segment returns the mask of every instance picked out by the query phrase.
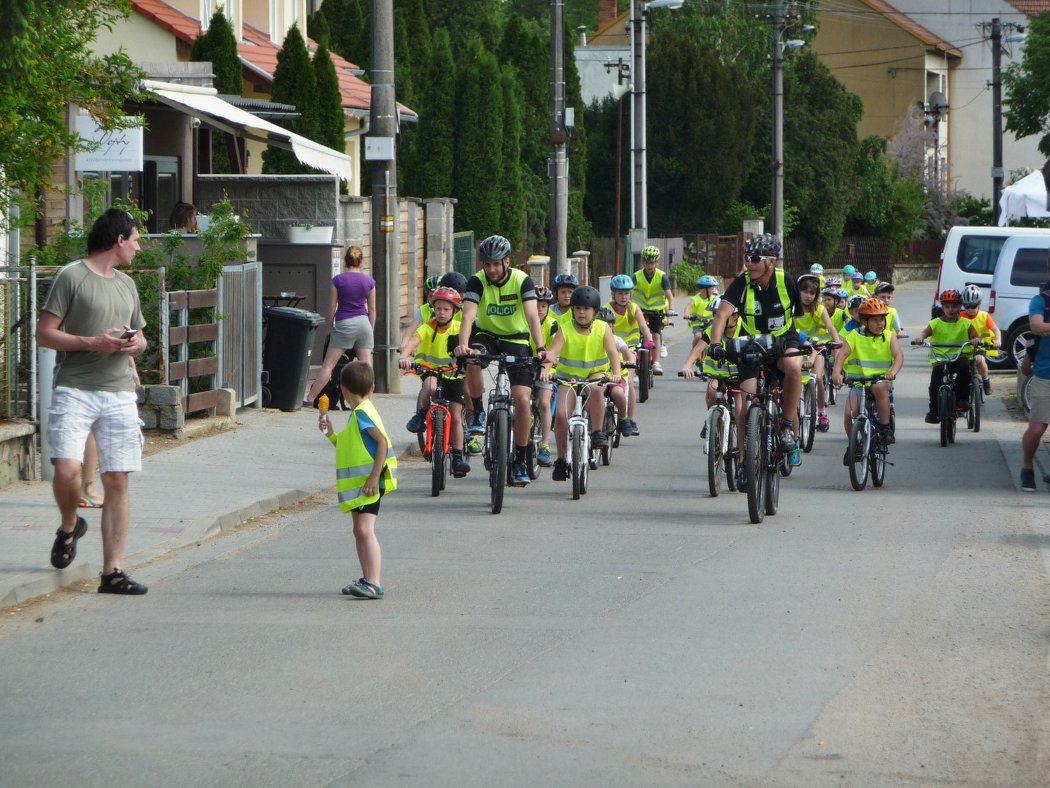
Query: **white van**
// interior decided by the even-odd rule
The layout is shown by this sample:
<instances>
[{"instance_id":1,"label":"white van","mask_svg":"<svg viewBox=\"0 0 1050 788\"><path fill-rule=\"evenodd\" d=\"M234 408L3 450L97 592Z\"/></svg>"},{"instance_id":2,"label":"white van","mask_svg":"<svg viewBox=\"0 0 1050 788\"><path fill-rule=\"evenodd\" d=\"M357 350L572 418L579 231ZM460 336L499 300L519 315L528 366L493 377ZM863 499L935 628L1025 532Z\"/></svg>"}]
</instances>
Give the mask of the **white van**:
<instances>
[{"instance_id":1,"label":"white van","mask_svg":"<svg viewBox=\"0 0 1050 788\"><path fill-rule=\"evenodd\" d=\"M938 317L942 314L938 302L939 294L948 289L962 290L968 284L979 285L984 291L983 304L987 304L993 275L1003 247L1007 239L1017 237L1050 239L1050 229L1039 229L1016 227L980 227L956 226L949 230L941 256L939 275L931 309L931 317Z\"/></svg>"},{"instance_id":2,"label":"white van","mask_svg":"<svg viewBox=\"0 0 1050 788\"><path fill-rule=\"evenodd\" d=\"M1028 311L1030 301L1039 291L1039 286L1048 279L1048 257L1050 253L1050 236L1009 238L1003 245L991 284L990 296L986 305L987 310L993 317L1003 336L1003 346L1008 364L1015 365L1020 363L1027 343L1030 338Z\"/></svg>"}]
</instances>

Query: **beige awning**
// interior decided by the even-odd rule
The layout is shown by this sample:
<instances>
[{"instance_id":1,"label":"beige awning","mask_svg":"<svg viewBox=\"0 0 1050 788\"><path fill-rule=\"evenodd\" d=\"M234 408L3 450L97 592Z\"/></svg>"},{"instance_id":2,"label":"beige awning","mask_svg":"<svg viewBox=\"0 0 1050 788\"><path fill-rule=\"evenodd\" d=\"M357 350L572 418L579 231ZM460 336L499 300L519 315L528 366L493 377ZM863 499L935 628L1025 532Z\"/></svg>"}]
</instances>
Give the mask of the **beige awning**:
<instances>
[{"instance_id":1,"label":"beige awning","mask_svg":"<svg viewBox=\"0 0 1050 788\"><path fill-rule=\"evenodd\" d=\"M215 89L148 80L144 80L143 85L151 94L164 103L188 114L201 116L209 124L229 133L291 150L301 163L330 173L345 181L350 181L352 176L351 157L308 139L258 117L219 98Z\"/></svg>"}]
</instances>

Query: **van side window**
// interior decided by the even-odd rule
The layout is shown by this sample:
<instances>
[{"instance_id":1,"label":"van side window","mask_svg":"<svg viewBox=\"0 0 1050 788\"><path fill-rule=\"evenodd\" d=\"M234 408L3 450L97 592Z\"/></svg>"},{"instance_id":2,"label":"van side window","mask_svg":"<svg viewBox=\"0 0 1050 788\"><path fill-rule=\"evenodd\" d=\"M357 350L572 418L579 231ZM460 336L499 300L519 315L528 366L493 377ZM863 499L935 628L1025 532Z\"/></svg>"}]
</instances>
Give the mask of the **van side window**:
<instances>
[{"instance_id":1,"label":"van side window","mask_svg":"<svg viewBox=\"0 0 1050 788\"><path fill-rule=\"evenodd\" d=\"M957 252L957 264L960 269L967 272L979 274L993 274L999 254L1006 240L1005 236L998 237L968 236L963 237L960 241Z\"/></svg>"},{"instance_id":2,"label":"van side window","mask_svg":"<svg viewBox=\"0 0 1050 788\"><path fill-rule=\"evenodd\" d=\"M1018 248L1014 260L1014 264L1010 274L1010 283L1017 286L1032 287L1037 287L1047 280L1048 272L1048 254L1047 249L1027 248Z\"/></svg>"}]
</instances>

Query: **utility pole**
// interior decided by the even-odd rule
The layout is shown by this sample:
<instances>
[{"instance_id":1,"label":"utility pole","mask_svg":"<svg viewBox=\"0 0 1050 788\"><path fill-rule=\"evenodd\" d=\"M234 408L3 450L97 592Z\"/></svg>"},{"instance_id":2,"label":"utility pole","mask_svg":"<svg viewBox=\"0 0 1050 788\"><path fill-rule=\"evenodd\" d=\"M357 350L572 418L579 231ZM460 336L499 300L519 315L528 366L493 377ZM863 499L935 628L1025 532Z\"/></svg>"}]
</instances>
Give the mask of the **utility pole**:
<instances>
[{"instance_id":1,"label":"utility pole","mask_svg":"<svg viewBox=\"0 0 1050 788\"><path fill-rule=\"evenodd\" d=\"M397 191L396 164L394 149L398 123L394 84L394 51L393 0L373 0L372 22L373 26L370 115L371 138L366 138L366 159L372 160L371 239L372 272L376 283L376 311L374 365L376 390L383 393L400 393L400 375L396 373L395 349L400 339L400 260L396 218L399 213Z\"/></svg>"},{"instance_id":2,"label":"utility pole","mask_svg":"<svg viewBox=\"0 0 1050 788\"><path fill-rule=\"evenodd\" d=\"M997 226L1000 215L1000 200L1004 178L1003 163L1002 134L1001 60L1002 50L1002 26L999 18L992 18L991 25L992 64L992 84L993 123L992 136L993 150L992 172L993 189L992 194L993 226Z\"/></svg>"},{"instance_id":3,"label":"utility pole","mask_svg":"<svg viewBox=\"0 0 1050 788\"><path fill-rule=\"evenodd\" d=\"M773 106L772 175L771 216L773 233L783 242L784 238L784 181L783 158L783 122L784 108L783 103L784 95L783 76L784 46L782 38L785 16L783 0L776 0L774 12L772 37L773 49Z\"/></svg>"},{"instance_id":4,"label":"utility pole","mask_svg":"<svg viewBox=\"0 0 1050 788\"><path fill-rule=\"evenodd\" d=\"M550 270L563 274L569 273L569 264L567 252L568 182L568 164L566 152L567 136L564 70L564 0L551 0L551 117L550 128L551 158L548 247L550 258Z\"/></svg>"},{"instance_id":5,"label":"utility pole","mask_svg":"<svg viewBox=\"0 0 1050 788\"><path fill-rule=\"evenodd\" d=\"M631 64L632 90L631 170L633 174L632 205L632 225L629 236L630 262L628 273L640 268L640 255L648 237L647 200L646 113L646 52L646 11L640 0L631 0L630 17L632 60Z\"/></svg>"}]
</instances>

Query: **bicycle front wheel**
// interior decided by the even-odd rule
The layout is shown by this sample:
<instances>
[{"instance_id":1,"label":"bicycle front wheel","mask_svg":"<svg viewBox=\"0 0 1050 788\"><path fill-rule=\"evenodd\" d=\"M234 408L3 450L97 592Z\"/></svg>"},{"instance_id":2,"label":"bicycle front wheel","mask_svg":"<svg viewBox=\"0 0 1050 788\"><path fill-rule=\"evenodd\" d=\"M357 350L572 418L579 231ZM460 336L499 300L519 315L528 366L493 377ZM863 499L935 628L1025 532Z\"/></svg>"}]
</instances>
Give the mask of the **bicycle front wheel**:
<instances>
[{"instance_id":1,"label":"bicycle front wheel","mask_svg":"<svg viewBox=\"0 0 1050 788\"><path fill-rule=\"evenodd\" d=\"M810 453L813 447L816 428L817 414L816 384L814 380L810 380L804 388L800 402L800 429L799 440L800 446L805 453Z\"/></svg>"},{"instance_id":2,"label":"bicycle front wheel","mask_svg":"<svg viewBox=\"0 0 1050 788\"><path fill-rule=\"evenodd\" d=\"M430 451L432 469L431 490L432 497L438 497L443 487L445 464L444 444L446 416L445 412L439 408L434 408L431 415L431 453Z\"/></svg>"},{"instance_id":3,"label":"bicycle front wheel","mask_svg":"<svg viewBox=\"0 0 1050 788\"><path fill-rule=\"evenodd\" d=\"M636 370L638 382L638 399L639 403L645 403L648 398L652 377L649 350L645 348L641 348L638 353Z\"/></svg>"},{"instance_id":4,"label":"bicycle front wheel","mask_svg":"<svg viewBox=\"0 0 1050 788\"><path fill-rule=\"evenodd\" d=\"M724 428L726 431L726 449L724 457L724 465L728 489L732 492L737 492L736 478L737 458L736 459L737 447L737 428L734 417L730 415L724 422Z\"/></svg>"},{"instance_id":5,"label":"bicycle front wheel","mask_svg":"<svg viewBox=\"0 0 1050 788\"><path fill-rule=\"evenodd\" d=\"M490 502L492 514L497 514L501 511L507 482L509 449L509 413L504 409L500 408L495 410L490 410L487 423L489 434L487 443L490 453Z\"/></svg>"},{"instance_id":6,"label":"bicycle front wheel","mask_svg":"<svg viewBox=\"0 0 1050 788\"><path fill-rule=\"evenodd\" d=\"M853 421L850 433L848 448L848 467L851 484L856 491L862 491L867 483L869 468L868 462L867 427L866 419L859 417Z\"/></svg>"},{"instance_id":7,"label":"bicycle front wheel","mask_svg":"<svg viewBox=\"0 0 1050 788\"><path fill-rule=\"evenodd\" d=\"M425 430L417 431L417 442L421 454L425 454L426 446L426 434ZM423 406L424 394L422 388L421 388L417 396L416 405L416 411L417 413L423 410Z\"/></svg>"},{"instance_id":8,"label":"bicycle front wheel","mask_svg":"<svg viewBox=\"0 0 1050 788\"><path fill-rule=\"evenodd\" d=\"M869 465L873 487L879 488L883 486L886 470L888 449L883 446L874 446L869 455Z\"/></svg>"},{"instance_id":9,"label":"bicycle front wheel","mask_svg":"<svg viewBox=\"0 0 1050 788\"><path fill-rule=\"evenodd\" d=\"M954 436L950 433L954 432L955 408L954 398L951 389L943 385L939 391L938 402L938 413L940 429L940 446L945 447L954 440Z\"/></svg>"},{"instance_id":10,"label":"bicycle front wheel","mask_svg":"<svg viewBox=\"0 0 1050 788\"><path fill-rule=\"evenodd\" d=\"M578 426L572 428L571 439L571 461L570 472L572 483L572 499L577 501L585 491L585 477L588 461L586 454L587 449L583 432L583 428Z\"/></svg>"},{"instance_id":11,"label":"bicycle front wheel","mask_svg":"<svg viewBox=\"0 0 1050 788\"><path fill-rule=\"evenodd\" d=\"M707 451L707 457L709 490L711 497L717 497L720 492L723 470L723 457L722 452L724 433L724 424L720 407L716 407L708 420Z\"/></svg>"},{"instance_id":12,"label":"bicycle front wheel","mask_svg":"<svg viewBox=\"0 0 1050 788\"><path fill-rule=\"evenodd\" d=\"M765 509L766 476L768 472L767 459L764 445L767 416L762 407L754 406L748 410L746 418L744 457L749 516L752 523L759 524L764 519Z\"/></svg>"},{"instance_id":13,"label":"bicycle front wheel","mask_svg":"<svg viewBox=\"0 0 1050 788\"><path fill-rule=\"evenodd\" d=\"M968 427L976 433L980 431L981 417L981 407L983 395L982 381L975 370L971 380L971 397L970 408L968 414Z\"/></svg>"},{"instance_id":14,"label":"bicycle front wheel","mask_svg":"<svg viewBox=\"0 0 1050 788\"><path fill-rule=\"evenodd\" d=\"M542 423L537 402L534 400L531 405L530 414L530 433L526 451L526 462L530 479L535 480L539 478L540 470L538 455L541 438Z\"/></svg>"}]
</instances>

